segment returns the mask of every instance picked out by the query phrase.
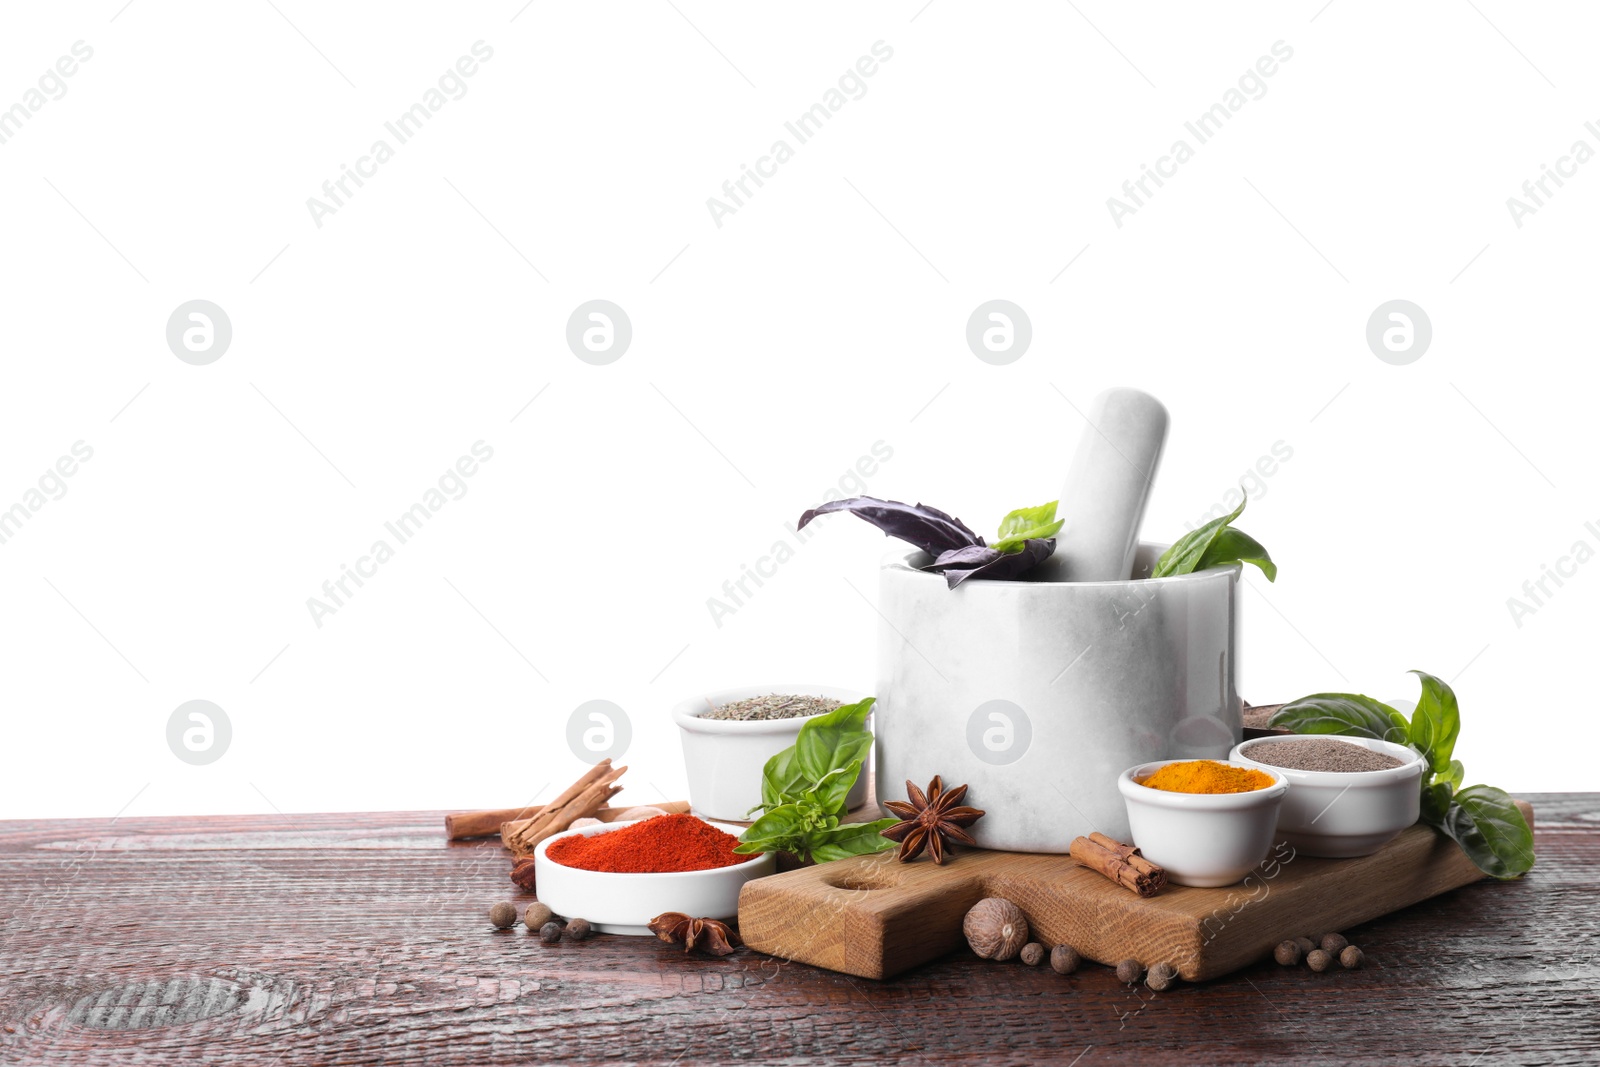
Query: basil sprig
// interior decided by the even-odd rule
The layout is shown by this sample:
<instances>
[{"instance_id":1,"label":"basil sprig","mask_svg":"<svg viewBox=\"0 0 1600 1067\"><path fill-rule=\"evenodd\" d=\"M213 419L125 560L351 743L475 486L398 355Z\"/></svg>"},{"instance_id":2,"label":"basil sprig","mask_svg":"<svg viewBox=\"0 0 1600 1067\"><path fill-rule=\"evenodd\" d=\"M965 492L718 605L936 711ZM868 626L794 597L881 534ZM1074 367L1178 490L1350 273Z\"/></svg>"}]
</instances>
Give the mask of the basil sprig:
<instances>
[{"instance_id":1,"label":"basil sprig","mask_svg":"<svg viewBox=\"0 0 1600 1067\"><path fill-rule=\"evenodd\" d=\"M746 854L784 851L805 859L823 862L882 851L894 845L879 832L898 821L892 817L867 823L841 823L849 794L873 745L873 736L864 725L875 699L870 697L806 720L794 744L771 758L763 768L762 803L751 810L764 812L741 836L735 852Z\"/></svg>"},{"instance_id":2,"label":"basil sprig","mask_svg":"<svg viewBox=\"0 0 1600 1067\"><path fill-rule=\"evenodd\" d=\"M1064 524L1064 520L1055 519L1058 501L1051 501L1042 505L1017 509L1007 514L1002 520L998 529L998 539L988 546L1003 553L1021 552L1027 540L1053 538Z\"/></svg>"},{"instance_id":3,"label":"basil sprig","mask_svg":"<svg viewBox=\"0 0 1600 1067\"><path fill-rule=\"evenodd\" d=\"M847 511L934 557L926 569L944 574L950 590L968 579L1011 580L1020 578L1054 553L1054 536L1065 523L1055 519L1057 502L1014 510L1006 515L999 527L998 539L992 546L957 518L924 504L912 505L865 496L830 501L803 513L796 529L803 528L819 515Z\"/></svg>"},{"instance_id":4,"label":"basil sprig","mask_svg":"<svg viewBox=\"0 0 1600 1067\"><path fill-rule=\"evenodd\" d=\"M1360 694L1318 693L1285 705L1271 717L1270 725L1304 734L1330 734L1373 738L1409 745L1423 756L1427 765L1421 780L1421 819L1458 843L1471 860L1488 875L1507 879L1525 873L1534 863L1532 830L1510 796L1498 788L1482 785L1460 788L1465 768L1452 754L1461 728L1457 698L1447 683L1423 671L1413 671L1421 679L1422 695L1409 721L1393 707Z\"/></svg>"},{"instance_id":5,"label":"basil sprig","mask_svg":"<svg viewBox=\"0 0 1600 1067\"><path fill-rule=\"evenodd\" d=\"M1260 568L1269 581L1275 582L1277 568L1263 546L1249 535L1232 527L1231 523L1241 515L1247 503L1247 496L1230 514L1206 523L1184 535L1161 556L1152 571L1151 578L1159 578L1184 574L1237 562L1250 563Z\"/></svg>"}]
</instances>

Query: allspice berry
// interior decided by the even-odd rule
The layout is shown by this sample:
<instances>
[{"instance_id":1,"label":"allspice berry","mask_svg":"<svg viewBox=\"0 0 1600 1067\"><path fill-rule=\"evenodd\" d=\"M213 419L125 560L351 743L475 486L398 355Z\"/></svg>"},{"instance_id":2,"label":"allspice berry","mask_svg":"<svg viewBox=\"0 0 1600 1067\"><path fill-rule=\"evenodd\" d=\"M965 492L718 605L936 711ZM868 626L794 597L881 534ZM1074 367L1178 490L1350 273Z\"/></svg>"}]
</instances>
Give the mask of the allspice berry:
<instances>
[{"instance_id":1,"label":"allspice berry","mask_svg":"<svg viewBox=\"0 0 1600 1067\"><path fill-rule=\"evenodd\" d=\"M489 910L488 916L493 926L499 929L505 929L511 927L517 920L517 914L515 906L508 902L500 902L493 905Z\"/></svg>"},{"instance_id":2,"label":"allspice berry","mask_svg":"<svg viewBox=\"0 0 1600 1067\"><path fill-rule=\"evenodd\" d=\"M1062 944L1054 947L1050 953L1050 966L1059 974L1071 974L1077 970L1081 962L1080 955L1072 945Z\"/></svg>"},{"instance_id":3,"label":"allspice berry","mask_svg":"<svg viewBox=\"0 0 1600 1067\"><path fill-rule=\"evenodd\" d=\"M1320 938L1319 948L1333 956L1338 956L1349 943L1343 935L1336 933L1329 933Z\"/></svg>"},{"instance_id":4,"label":"allspice berry","mask_svg":"<svg viewBox=\"0 0 1600 1067\"><path fill-rule=\"evenodd\" d=\"M980 958L1002 960L1014 958L1028 941L1028 923L1022 911L1013 903L1002 898L992 897L982 899L970 909L963 921L963 931L971 948Z\"/></svg>"},{"instance_id":5,"label":"allspice berry","mask_svg":"<svg viewBox=\"0 0 1600 1067\"><path fill-rule=\"evenodd\" d=\"M1156 992L1163 992L1171 988L1177 982L1177 970L1170 962L1160 962L1151 967L1146 977L1146 986Z\"/></svg>"},{"instance_id":6,"label":"allspice berry","mask_svg":"<svg viewBox=\"0 0 1600 1067\"><path fill-rule=\"evenodd\" d=\"M1339 961L1345 969L1356 969L1362 966L1364 959L1364 953L1357 946L1348 945L1339 953Z\"/></svg>"},{"instance_id":7,"label":"allspice berry","mask_svg":"<svg viewBox=\"0 0 1600 1067\"><path fill-rule=\"evenodd\" d=\"M553 916L551 909L546 905L540 902L533 902L526 907L523 917L524 924L530 932L538 932L544 924L550 921Z\"/></svg>"},{"instance_id":8,"label":"allspice berry","mask_svg":"<svg viewBox=\"0 0 1600 1067\"><path fill-rule=\"evenodd\" d=\"M1119 981L1130 985L1139 981L1143 974L1143 968L1139 961L1132 959L1126 959L1119 962L1116 966L1116 974Z\"/></svg>"},{"instance_id":9,"label":"allspice berry","mask_svg":"<svg viewBox=\"0 0 1600 1067\"><path fill-rule=\"evenodd\" d=\"M563 932L561 924L554 921L548 921L539 928L539 936L544 943L554 943L560 940Z\"/></svg>"},{"instance_id":10,"label":"allspice berry","mask_svg":"<svg viewBox=\"0 0 1600 1067\"><path fill-rule=\"evenodd\" d=\"M585 940L592 932L592 926L587 920L580 918L572 918L566 926L566 935L573 940Z\"/></svg>"},{"instance_id":11,"label":"allspice berry","mask_svg":"<svg viewBox=\"0 0 1600 1067\"><path fill-rule=\"evenodd\" d=\"M1332 963L1333 957L1330 953L1321 949L1315 949L1306 955L1305 962L1312 971L1320 973L1326 970Z\"/></svg>"},{"instance_id":12,"label":"allspice berry","mask_svg":"<svg viewBox=\"0 0 1600 1067\"><path fill-rule=\"evenodd\" d=\"M1280 965L1291 966L1298 964L1302 957L1302 948L1296 940L1286 940L1279 943L1274 952L1274 958Z\"/></svg>"},{"instance_id":13,"label":"allspice berry","mask_svg":"<svg viewBox=\"0 0 1600 1067\"><path fill-rule=\"evenodd\" d=\"M1318 947L1317 944L1308 937L1301 936L1294 939L1295 944L1300 948L1302 958Z\"/></svg>"},{"instance_id":14,"label":"allspice berry","mask_svg":"<svg viewBox=\"0 0 1600 1067\"><path fill-rule=\"evenodd\" d=\"M1021 951L1020 956L1021 960L1025 965L1034 966L1040 963L1044 959L1045 950L1042 944L1036 942L1032 942L1025 945Z\"/></svg>"}]
</instances>

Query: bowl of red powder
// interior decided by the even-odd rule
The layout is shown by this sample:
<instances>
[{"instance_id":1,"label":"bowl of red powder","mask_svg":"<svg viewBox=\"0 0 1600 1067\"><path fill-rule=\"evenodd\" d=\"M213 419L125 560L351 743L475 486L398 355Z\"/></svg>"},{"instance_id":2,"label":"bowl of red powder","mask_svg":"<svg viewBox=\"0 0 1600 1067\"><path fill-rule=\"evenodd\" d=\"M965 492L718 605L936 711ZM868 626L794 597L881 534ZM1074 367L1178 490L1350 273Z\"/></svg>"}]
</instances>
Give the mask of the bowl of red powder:
<instances>
[{"instance_id":1,"label":"bowl of red powder","mask_svg":"<svg viewBox=\"0 0 1600 1067\"><path fill-rule=\"evenodd\" d=\"M600 932L648 935L647 922L663 912L675 911L697 917L732 919L737 915L739 893L746 881L773 873L776 865L772 854L749 856L734 853L739 827L717 825L690 814L670 814L633 822L604 824L561 833L541 843L533 852L539 899L559 915L585 918Z\"/></svg>"}]
</instances>

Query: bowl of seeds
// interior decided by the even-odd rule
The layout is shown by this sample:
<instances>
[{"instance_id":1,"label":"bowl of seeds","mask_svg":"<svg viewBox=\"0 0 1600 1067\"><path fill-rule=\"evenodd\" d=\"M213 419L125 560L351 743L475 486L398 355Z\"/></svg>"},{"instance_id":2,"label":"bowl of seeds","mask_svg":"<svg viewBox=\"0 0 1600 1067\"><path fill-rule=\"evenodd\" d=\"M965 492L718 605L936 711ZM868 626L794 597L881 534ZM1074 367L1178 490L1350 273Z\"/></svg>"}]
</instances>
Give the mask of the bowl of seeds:
<instances>
[{"instance_id":1,"label":"bowl of seeds","mask_svg":"<svg viewBox=\"0 0 1600 1067\"><path fill-rule=\"evenodd\" d=\"M1364 856L1375 852L1404 829L1417 821L1420 813L1420 779L1424 769L1424 757L1408 746L1375 739L1327 735L1285 735L1248 740L1232 749L1231 760L1283 774L1290 786L1280 808L1277 834L1303 855L1337 858Z\"/></svg>"},{"instance_id":2,"label":"bowl of seeds","mask_svg":"<svg viewBox=\"0 0 1600 1067\"><path fill-rule=\"evenodd\" d=\"M805 684L730 688L685 698L671 709L680 731L692 809L703 817L728 821L747 821L761 801L762 771L770 758L794 744L801 727L808 718L863 699L862 693L836 687ZM867 767L863 769L848 797L847 806L853 809L866 802Z\"/></svg>"}]
</instances>

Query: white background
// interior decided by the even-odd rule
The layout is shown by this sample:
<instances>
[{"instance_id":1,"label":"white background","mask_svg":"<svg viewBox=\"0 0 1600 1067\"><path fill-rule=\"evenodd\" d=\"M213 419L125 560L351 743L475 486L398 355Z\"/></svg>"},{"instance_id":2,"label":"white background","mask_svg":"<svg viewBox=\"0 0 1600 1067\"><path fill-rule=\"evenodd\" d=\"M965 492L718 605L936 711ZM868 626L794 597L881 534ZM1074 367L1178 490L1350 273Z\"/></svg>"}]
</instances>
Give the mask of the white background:
<instances>
[{"instance_id":1,"label":"white background","mask_svg":"<svg viewBox=\"0 0 1600 1067\"><path fill-rule=\"evenodd\" d=\"M1090 397L1112 383L1152 390L1171 408L1172 432L1145 532L1170 541L1281 441L1292 450L1240 521L1281 564L1276 586L1249 572L1239 690L1257 704L1327 689L1414 698L1413 667L1453 680L1463 706L1466 777L1519 791L1600 788L1575 756L1595 737L1592 667L1600 562L1585 564L1518 626L1506 601L1595 531L1592 301L1600 161L1582 168L1519 229L1505 203L1600 120L1594 13L1578 5L1305 3L1208 6L885 4L777 9L686 0L610 4L328 5L109 2L7 7L0 39L0 108L16 103L80 39L94 56L0 148L5 384L0 394L0 508L16 503L80 439L94 456L0 548L5 724L0 816L35 817L516 805L578 775L564 725L579 702L612 699L633 719L629 800L686 793L669 702L716 686L802 680L871 688L877 620L870 605L883 537L851 518L832 519L738 611L715 625L706 604L881 441L893 450L866 490L950 509L986 533L1006 510L1055 496ZM495 454L428 526L319 629L306 605L479 439ZM319 229L305 205L481 39L494 58ZM1158 157L1280 40L1294 51L1254 98L1119 229L1105 202ZM719 229L705 202L758 157L880 40L894 56ZM1032 348L1007 367L980 363L963 339L971 310L993 297L1018 302L1032 318ZM566 318L593 297L625 307L635 335L623 359L592 367L566 349ZM223 759L195 768L167 750L167 716L196 697L225 708L234 736ZM1396 297L1425 308L1435 335L1423 359L1392 367L1366 347L1367 316ZM208 367L175 359L163 332L174 307L200 297L227 310L232 347Z\"/></svg>"}]
</instances>

